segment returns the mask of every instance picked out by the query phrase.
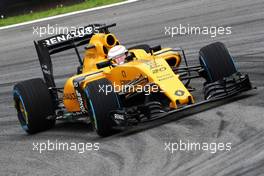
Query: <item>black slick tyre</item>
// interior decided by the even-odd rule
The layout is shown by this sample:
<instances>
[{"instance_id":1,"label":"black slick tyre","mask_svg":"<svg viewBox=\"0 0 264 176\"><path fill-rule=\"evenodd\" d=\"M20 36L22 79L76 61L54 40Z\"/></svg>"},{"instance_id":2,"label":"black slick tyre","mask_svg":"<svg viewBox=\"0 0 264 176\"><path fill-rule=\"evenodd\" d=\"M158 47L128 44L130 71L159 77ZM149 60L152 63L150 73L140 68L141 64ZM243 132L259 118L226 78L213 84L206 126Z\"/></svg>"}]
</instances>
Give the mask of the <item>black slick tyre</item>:
<instances>
[{"instance_id":1,"label":"black slick tyre","mask_svg":"<svg viewBox=\"0 0 264 176\"><path fill-rule=\"evenodd\" d=\"M32 134L42 131L46 130L54 126L55 122L55 118L47 118L54 115L54 110L53 103L50 92L49 92L48 88L42 79L36 78L37 79L32 79L20 82L15 85L13 91L13 96L16 110L17 110L18 119L22 127L27 133Z\"/></svg>"},{"instance_id":2,"label":"black slick tyre","mask_svg":"<svg viewBox=\"0 0 264 176\"><path fill-rule=\"evenodd\" d=\"M104 88L104 90L109 86L112 86L112 83L108 80L104 78L92 82L88 84L85 90L85 93L87 97L87 106L90 116L92 122L98 135L104 137L111 135L115 132L113 128L115 126L115 122L111 119L110 114L111 111L120 109L120 105L118 95L113 91L107 92L107 93L101 89L99 88Z\"/></svg>"},{"instance_id":3,"label":"black slick tyre","mask_svg":"<svg viewBox=\"0 0 264 176\"><path fill-rule=\"evenodd\" d=\"M224 44L220 42L216 42L206 46L200 49L199 56L200 63L203 67L205 72L205 78L208 84L222 79L225 77L228 77L237 72L234 62L232 58Z\"/></svg>"}]
</instances>

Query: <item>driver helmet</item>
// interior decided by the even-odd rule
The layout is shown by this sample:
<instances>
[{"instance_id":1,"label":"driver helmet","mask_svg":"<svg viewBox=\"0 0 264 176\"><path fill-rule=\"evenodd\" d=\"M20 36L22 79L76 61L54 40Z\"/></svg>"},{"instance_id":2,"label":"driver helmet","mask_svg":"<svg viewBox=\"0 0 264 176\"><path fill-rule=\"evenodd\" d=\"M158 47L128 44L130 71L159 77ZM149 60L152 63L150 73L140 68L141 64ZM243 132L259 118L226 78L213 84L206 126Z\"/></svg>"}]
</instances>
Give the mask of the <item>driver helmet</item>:
<instances>
[{"instance_id":1,"label":"driver helmet","mask_svg":"<svg viewBox=\"0 0 264 176\"><path fill-rule=\"evenodd\" d=\"M118 46L115 46L109 50L108 55L108 59L113 60L115 62L117 63L115 64L121 65L119 64L124 64L125 60L127 56L128 50L124 47L126 46L120 45L116 45Z\"/></svg>"}]
</instances>

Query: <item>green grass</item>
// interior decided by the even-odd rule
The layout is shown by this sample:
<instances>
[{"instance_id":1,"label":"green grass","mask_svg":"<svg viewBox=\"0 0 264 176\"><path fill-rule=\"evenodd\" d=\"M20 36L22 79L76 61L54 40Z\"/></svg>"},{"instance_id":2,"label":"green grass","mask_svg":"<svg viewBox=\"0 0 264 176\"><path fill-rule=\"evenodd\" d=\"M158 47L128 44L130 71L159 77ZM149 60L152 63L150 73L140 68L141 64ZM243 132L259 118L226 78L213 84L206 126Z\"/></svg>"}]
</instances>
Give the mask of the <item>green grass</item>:
<instances>
[{"instance_id":1,"label":"green grass","mask_svg":"<svg viewBox=\"0 0 264 176\"><path fill-rule=\"evenodd\" d=\"M15 24L28 21L39 19L46 17L48 17L63 14L76 11L81 10L87 9L99 6L110 4L120 2L125 0L85 0L85 2L69 6L55 8L44 11L36 12L34 12L30 14L21 15L7 18L5 19L0 19L0 26L3 26Z\"/></svg>"}]
</instances>

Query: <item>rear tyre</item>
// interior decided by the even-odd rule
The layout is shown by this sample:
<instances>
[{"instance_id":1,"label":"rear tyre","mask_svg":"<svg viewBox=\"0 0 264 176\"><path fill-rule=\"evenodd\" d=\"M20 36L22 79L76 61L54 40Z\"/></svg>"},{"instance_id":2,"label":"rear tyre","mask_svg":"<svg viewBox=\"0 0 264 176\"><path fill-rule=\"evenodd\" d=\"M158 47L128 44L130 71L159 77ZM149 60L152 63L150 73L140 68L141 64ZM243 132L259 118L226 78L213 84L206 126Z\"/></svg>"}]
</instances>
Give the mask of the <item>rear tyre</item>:
<instances>
[{"instance_id":1,"label":"rear tyre","mask_svg":"<svg viewBox=\"0 0 264 176\"><path fill-rule=\"evenodd\" d=\"M100 136L105 137L110 135L114 133L113 126L114 128L115 124L114 122L110 117L110 113L111 111L120 109L120 105L118 95L114 91L108 92L106 94L105 90L107 87L110 88L110 85L113 89L112 83L108 80L104 78L92 82L88 84L85 90L85 93L87 97L87 103L88 109L91 119L92 122L96 131ZM103 91L99 88L104 88L104 91Z\"/></svg>"},{"instance_id":2,"label":"rear tyre","mask_svg":"<svg viewBox=\"0 0 264 176\"><path fill-rule=\"evenodd\" d=\"M208 84L222 79L225 77L228 77L237 72L237 70L234 63L232 58L224 44L220 42L216 42L206 46L200 49L199 56L200 63L203 67L205 72L204 76Z\"/></svg>"},{"instance_id":3,"label":"rear tyre","mask_svg":"<svg viewBox=\"0 0 264 176\"><path fill-rule=\"evenodd\" d=\"M18 119L22 127L27 133L32 134L42 131L46 130L54 126L55 122L55 119L47 119L47 117L54 115L54 110L53 103L50 92L49 92L48 88L42 79L37 78L29 80L20 82L14 86L13 92L13 96L16 110L17 110Z\"/></svg>"}]
</instances>

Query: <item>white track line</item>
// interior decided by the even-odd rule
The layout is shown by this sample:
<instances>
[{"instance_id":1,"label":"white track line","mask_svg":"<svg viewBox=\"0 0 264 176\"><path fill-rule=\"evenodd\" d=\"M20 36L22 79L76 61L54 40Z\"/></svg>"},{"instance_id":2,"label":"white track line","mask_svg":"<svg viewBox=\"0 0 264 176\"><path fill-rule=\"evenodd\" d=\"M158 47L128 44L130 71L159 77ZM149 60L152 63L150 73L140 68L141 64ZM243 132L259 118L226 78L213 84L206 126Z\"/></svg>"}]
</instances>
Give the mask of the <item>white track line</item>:
<instances>
[{"instance_id":1,"label":"white track line","mask_svg":"<svg viewBox=\"0 0 264 176\"><path fill-rule=\"evenodd\" d=\"M108 5L92 8L78 11L68 13L54 16L44 18L31 21L20 23L12 25L4 26L5 27L0 27L0 30L5 29L21 26L34 23L39 22L50 20L63 17L69 16L73 15L87 12L94 11L107 8L121 5L126 4L127 4L138 1L140 0L127 0L127 1L116 3Z\"/></svg>"}]
</instances>

